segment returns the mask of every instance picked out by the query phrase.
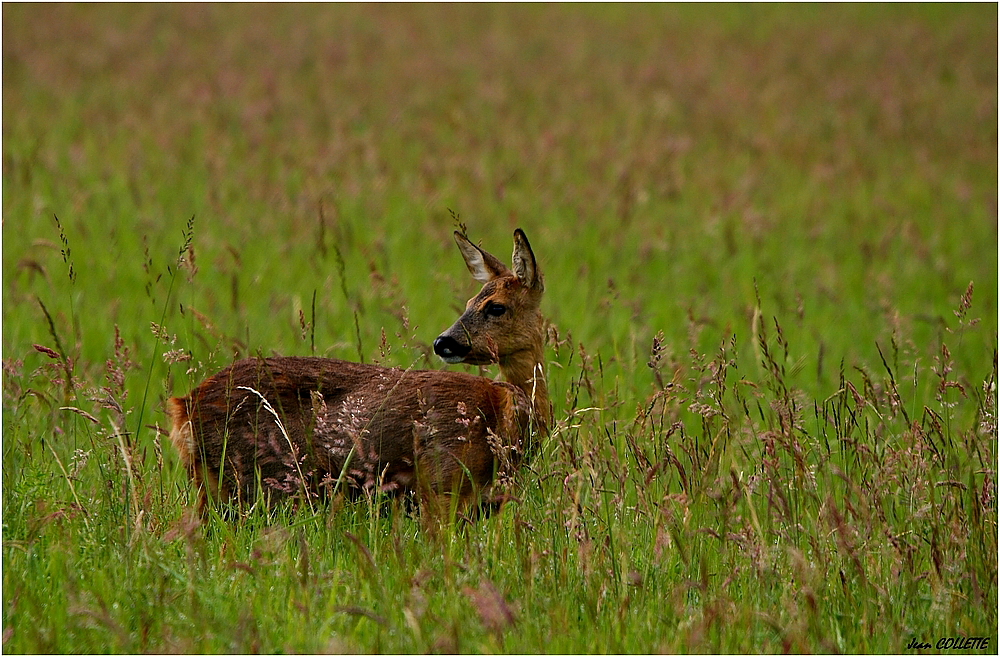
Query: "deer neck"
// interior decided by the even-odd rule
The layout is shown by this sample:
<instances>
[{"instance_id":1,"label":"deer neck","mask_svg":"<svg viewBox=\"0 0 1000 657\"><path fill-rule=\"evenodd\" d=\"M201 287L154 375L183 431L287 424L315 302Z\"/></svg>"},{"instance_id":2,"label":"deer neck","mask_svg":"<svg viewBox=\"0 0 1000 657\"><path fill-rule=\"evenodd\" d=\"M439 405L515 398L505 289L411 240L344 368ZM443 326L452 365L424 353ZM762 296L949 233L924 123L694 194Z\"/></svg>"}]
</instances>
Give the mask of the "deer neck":
<instances>
[{"instance_id":1,"label":"deer neck","mask_svg":"<svg viewBox=\"0 0 1000 657\"><path fill-rule=\"evenodd\" d=\"M521 389L532 403L532 419L538 433L543 435L548 433L552 412L547 386L545 363L541 346L535 348L527 349L508 355L499 364L500 371L504 380Z\"/></svg>"}]
</instances>

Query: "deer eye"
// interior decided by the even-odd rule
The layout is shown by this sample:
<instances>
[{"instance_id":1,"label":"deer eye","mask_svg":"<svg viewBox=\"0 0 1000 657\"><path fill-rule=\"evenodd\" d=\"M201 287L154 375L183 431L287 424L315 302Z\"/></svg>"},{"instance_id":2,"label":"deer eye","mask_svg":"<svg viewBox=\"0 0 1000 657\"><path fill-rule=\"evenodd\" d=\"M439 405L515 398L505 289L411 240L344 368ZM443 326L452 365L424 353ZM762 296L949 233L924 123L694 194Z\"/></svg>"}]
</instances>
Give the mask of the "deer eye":
<instances>
[{"instance_id":1,"label":"deer eye","mask_svg":"<svg viewBox=\"0 0 1000 657\"><path fill-rule=\"evenodd\" d=\"M503 315L507 310L505 306L501 304L493 302L489 302L485 309L485 313L489 316L494 317L498 317Z\"/></svg>"}]
</instances>

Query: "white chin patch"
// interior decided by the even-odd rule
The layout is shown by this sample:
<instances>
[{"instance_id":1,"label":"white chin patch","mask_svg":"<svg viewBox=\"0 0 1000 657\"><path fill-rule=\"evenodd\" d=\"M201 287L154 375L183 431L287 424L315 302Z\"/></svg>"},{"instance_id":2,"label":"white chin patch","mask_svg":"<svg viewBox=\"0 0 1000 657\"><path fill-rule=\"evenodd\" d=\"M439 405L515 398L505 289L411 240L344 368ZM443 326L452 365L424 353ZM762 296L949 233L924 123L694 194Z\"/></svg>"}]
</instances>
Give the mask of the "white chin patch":
<instances>
[{"instance_id":1,"label":"white chin patch","mask_svg":"<svg viewBox=\"0 0 1000 657\"><path fill-rule=\"evenodd\" d=\"M448 357L441 357L443 361L449 364L457 364L462 362L464 358L457 356L452 356Z\"/></svg>"}]
</instances>

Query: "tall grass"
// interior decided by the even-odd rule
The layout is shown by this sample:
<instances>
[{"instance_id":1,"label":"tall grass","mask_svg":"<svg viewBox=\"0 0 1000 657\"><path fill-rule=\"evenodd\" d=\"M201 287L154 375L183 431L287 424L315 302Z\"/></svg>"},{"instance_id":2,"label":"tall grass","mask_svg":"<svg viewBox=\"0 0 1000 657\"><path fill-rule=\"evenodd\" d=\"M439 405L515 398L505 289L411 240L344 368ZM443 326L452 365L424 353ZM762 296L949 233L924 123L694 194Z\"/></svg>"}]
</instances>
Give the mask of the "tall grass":
<instances>
[{"instance_id":1,"label":"tall grass","mask_svg":"<svg viewBox=\"0 0 1000 657\"><path fill-rule=\"evenodd\" d=\"M997 364L997 28L995 8L968 5L787 7L745 6L164 6L3 5L3 646L5 652L895 652L950 636L997 636L996 380ZM515 225L526 229L546 277L549 377L557 422L501 514L430 532L411 510L363 502L261 512L231 521L192 512L193 492L165 439L163 403L242 355L316 355L436 368L427 345L456 317L474 287L448 236L456 216L489 251L504 253Z\"/></svg>"}]
</instances>

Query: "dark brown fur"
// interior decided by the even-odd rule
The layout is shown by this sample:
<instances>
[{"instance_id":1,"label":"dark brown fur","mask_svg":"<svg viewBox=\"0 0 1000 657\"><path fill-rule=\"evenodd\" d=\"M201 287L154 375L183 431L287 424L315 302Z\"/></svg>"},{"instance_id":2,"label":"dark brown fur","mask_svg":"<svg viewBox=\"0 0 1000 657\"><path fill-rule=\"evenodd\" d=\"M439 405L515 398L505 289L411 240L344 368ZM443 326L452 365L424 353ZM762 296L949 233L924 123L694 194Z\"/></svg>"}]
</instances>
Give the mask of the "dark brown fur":
<instances>
[{"instance_id":1,"label":"dark brown fur","mask_svg":"<svg viewBox=\"0 0 1000 657\"><path fill-rule=\"evenodd\" d=\"M408 371L322 358L244 359L205 381L185 399L171 399L175 443L190 473L208 495L253 502L259 488L276 497L305 492L322 496L341 482L341 490L397 493L422 487L433 493L456 492L463 497L471 495L475 486L484 487L492 481L494 464L488 433L517 439L516 452L525 453L531 404L521 390L513 386L458 372ZM281 422L266 407L260 395L271 405Z\"/></svg>"}]
</instances>

